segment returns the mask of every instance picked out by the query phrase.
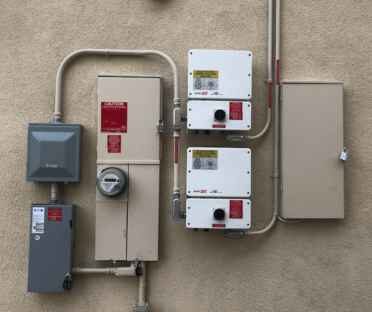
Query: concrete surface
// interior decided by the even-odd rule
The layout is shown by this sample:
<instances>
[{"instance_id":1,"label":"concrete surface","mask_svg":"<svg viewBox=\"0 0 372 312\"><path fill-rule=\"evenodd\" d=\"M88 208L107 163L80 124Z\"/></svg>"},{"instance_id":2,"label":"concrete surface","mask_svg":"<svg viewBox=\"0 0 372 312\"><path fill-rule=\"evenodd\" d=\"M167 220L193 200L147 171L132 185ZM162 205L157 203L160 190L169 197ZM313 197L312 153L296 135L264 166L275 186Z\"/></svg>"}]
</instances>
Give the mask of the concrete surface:
<instances>
[{"instance_id":1,"label":"concrete surface","mask_svg":"<svg viewBox=\"0 0 372 312\"><path fill-rule=\"evenodd\" d=\"M291 225L279 224L269 235L241 240L228 240L215 233L188 232L180 225L172 223L169 216L169 198L171 190L170 139L166 139L165 154L161 178L161 222L160 261L149 266L149 300L154 312L194 311L329 312L367 312L372 310L372 147L371 38L372 4L371 0L283 0L283 79L337 79L345 82L345 107L346 143L353 155L346 168L346 220L338 222L315 222ZM55 312L70 311L109 312L130 311L136 299L136 280L110 277L77 277L71 294L55 295L26 294L26 286L29 210L31 202L47 200L47 187L25 182L26 123L48 121L52 110L55 72L61 59L72 50L85 47L136 48L153 48L162 50L175 58L180 67L182 96L186 93L186 51L190 48L212 48L251 49L254 53L254 98L257 126L263 124L266 39L266 1L260 0L193 0L116 0L94 1L61 0L37 1L14 0L0 2L0 123L2 127L0 134L0 311L51 311ZM164 64L157 64L153 58L140 63L139 59L97 58L80 59L71 65L67 75L65 103L66 121L82 123L84 128L82 184L65 186L65 198L79 205L75 265L93 265L95 184L96 106L95 79L96 73L161 73L166 79L166 99L169 103L167 115L170 121L171 86L170 75ZM264 141L250 145L254 150L254 217L256 226L262 226L271 214L271 134ZM203 142L200 137L192 143Z\"/></svg>"}]
</instances>

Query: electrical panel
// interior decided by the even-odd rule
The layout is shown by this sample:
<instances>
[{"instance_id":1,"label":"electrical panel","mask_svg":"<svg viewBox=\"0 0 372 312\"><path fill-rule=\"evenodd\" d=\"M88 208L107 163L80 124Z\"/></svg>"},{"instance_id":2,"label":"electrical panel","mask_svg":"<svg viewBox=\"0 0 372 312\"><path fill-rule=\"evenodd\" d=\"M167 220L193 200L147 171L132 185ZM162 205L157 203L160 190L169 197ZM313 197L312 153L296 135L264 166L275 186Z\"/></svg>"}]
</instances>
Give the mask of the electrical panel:
<instances>
[{"instance_id":1,"label":"electrical panel","mask_svg":"<svg viewBox=\"0 0 372 312\"><path fill-rule=\"evenodd\" d=\"M51 123L30 123L28 129L28 142L27 165L27 180L38 182L79 182L80 178L80 146L81 126L77 124Z\"/></svg>"},{"instance_id":2,"label":"electrical panel","mask_svg":"<svg viewBox=\"0 0 372 312\"><path fill-rule=\"evenodd\" d=\"M282 102L281 107L281 165L282 175L281 213L284 218L310 218L321 219L344 218L344 167L343 112L343 84L339 82L283 82L281 89Z\"/></svg>"},{"instance_id":3,"label":"electrical panel","mask_svg":"<svg viewBox=\"0 0 372 312\"><path fill-rule=\"evenodd\" d=\"M41 293L58 292L62 292L71 288L72 279L71 278L73 241L74 207L70 205L54 204L33 204L31 208L29 252L28 275L28 291Z\"/></svg>"},{"instance_id":4,"label":"electrical panel","mask_svg":"<svg viewBox=\"0 0 372 312\"><path fill-rule=\"evenodd\" d=\"M95 256L96 260L107 260L150 261L158 260L159 177L160 155L158 128L161 117L161 78L154 76L128 76L100 75L97 79L98 106L97 153L96 227Z\"/></svg>"}]
</instances>

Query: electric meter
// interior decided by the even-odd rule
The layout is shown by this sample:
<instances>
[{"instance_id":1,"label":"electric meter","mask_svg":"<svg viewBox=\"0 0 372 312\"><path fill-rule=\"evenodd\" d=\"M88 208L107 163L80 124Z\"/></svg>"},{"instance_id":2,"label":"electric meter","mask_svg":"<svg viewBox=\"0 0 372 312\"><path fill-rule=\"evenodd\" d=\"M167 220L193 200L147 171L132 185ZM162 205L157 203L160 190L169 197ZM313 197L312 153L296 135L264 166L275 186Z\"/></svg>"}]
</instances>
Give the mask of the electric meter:
<instances>
[{"instance_id":1,"label":"electric meter","mask_svg":"<svg viewBox=\"0 0 372 312\"><path fill-rule=\"evenodd\" d=\"M127 177L124 171L118 168L111 167L103 170L98 174L97 181L97 187L101 194L105 196L112 197L119 195L125 191L127 187Z\"/></svg>"}]
</instances>

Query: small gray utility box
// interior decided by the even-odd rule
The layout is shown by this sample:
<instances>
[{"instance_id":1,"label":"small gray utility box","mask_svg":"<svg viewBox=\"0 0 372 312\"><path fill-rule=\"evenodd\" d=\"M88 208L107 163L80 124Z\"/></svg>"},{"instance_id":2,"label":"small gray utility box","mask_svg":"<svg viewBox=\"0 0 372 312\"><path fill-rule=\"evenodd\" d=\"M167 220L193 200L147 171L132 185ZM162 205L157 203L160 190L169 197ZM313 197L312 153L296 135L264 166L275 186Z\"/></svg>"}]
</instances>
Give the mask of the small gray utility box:
<instances>
[{"instance_id":1,"label":"small gray utility box","mask_svg":"<svg viewBox=\"0 0 372 312\"><path fill-rule=\"evenodd\" d=\"M72 259L74 211L74 207L70 205L52 204L33 204L31 208L29 254L28 281L28 292L34 292L41 293L62 292L71 288L71 279Z\"/></svg>"},{"instance_id":2,"label":"small gray utility box","mask_svg":"<svg viewBox=\"0 0 372 312\"><path fill-rule=\"evenodd\" d=\"M80 178L80 144L81 126L77 124L51 123L30 123L28 129L28 146L27 169L27 180L38 182L79 182Z\"/></svg>"}]
</instances>

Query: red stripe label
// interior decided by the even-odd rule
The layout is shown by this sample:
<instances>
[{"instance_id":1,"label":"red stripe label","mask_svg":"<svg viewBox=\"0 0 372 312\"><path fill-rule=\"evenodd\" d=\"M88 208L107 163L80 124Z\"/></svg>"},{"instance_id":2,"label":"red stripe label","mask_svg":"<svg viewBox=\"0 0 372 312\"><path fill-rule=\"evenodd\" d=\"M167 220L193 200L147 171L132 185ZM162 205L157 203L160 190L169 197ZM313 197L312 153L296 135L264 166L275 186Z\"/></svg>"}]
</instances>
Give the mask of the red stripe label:
<instances>
[{"instance_id":1,"label":"red stripe label","mask_svg":"<svg viewBox=\"0 0 372 312\"><path fill-rule=\"evenodd\" d=\"M174 140L174 162L177 163L179 162L179 137L175 137Z\"/></svg>"},{"instance_id":2,"label":"red stripe label","mask_svg":"<svg viewBox=\"0 0 372 312\"><path fill-rule=\"evenodd\" d=\"M226 125L222 124L213 124L212 127L215 128L226 128Z\"/></svg>"}]
</instances>

